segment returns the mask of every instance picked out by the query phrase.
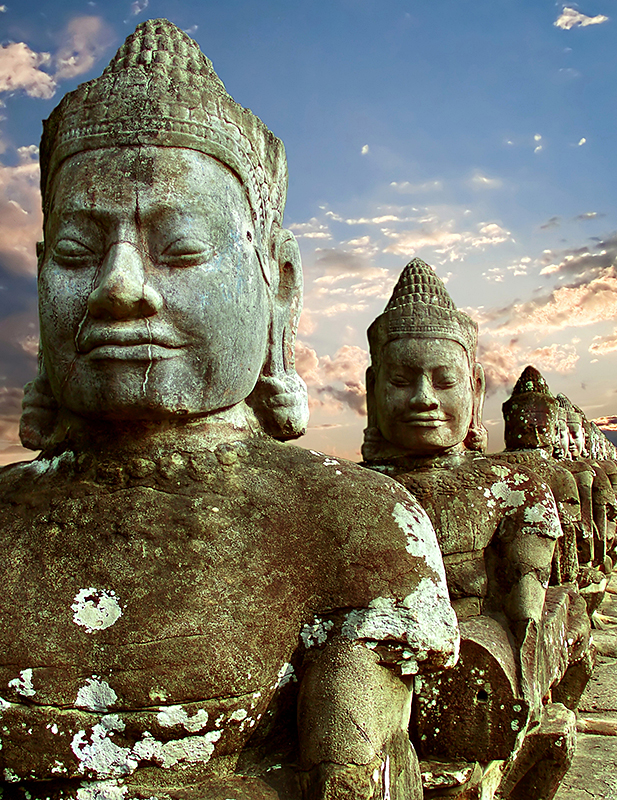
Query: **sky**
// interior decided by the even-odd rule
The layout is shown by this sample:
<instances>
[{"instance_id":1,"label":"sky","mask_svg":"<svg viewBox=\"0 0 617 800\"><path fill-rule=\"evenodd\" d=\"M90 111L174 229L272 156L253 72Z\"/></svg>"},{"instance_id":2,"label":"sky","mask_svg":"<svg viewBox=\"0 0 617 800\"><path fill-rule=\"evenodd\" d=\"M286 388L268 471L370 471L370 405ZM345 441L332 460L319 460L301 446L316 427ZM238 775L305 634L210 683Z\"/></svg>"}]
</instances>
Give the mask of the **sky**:
<instances>
[{"instance_id":1,"label":"sky","mask_svg":"<svg viewBox=\"0 0 617 800\"><path fill-rule=\"evenodd\" d=\"M602 418L617 431L617 58L617 0L586 0L581 4L534 0L268 0L118 0L6 1L0 10L0 462L22 458L17 432L23 384L35 375L38 340L35 243L42 237L37 154L42 122L68 90L100 74L128 34L144 19L166 17L195 38L236 101L253 110L286 145L290 175L285 223L297 236L304 261L305 294L297 347L298 369L310 388L311 423L300 445L357 461L365 422L366 328L384 308L400 271L415 256L434 266L457 305L480 323L479 358L488 376L484 419L492 452L503 448L501 405L528 362L541 370L553 392L564 392L592 418Z\"/></svg>"}]
</instances>

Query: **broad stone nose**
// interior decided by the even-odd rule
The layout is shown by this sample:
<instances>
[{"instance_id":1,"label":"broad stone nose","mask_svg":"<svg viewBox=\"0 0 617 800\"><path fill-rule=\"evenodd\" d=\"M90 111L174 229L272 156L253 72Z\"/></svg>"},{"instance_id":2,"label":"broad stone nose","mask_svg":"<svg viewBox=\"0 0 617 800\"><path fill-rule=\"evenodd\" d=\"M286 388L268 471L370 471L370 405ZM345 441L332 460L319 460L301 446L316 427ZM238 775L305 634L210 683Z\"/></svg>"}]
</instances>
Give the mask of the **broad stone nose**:
<instances>
[{"instance_id":1,"label":"broad stone nose","mask_svg":"<svg viewBox=\"0 0 617 800\"><path fill-rule=\"evenodd\" d=\"M163 298L147 281L143 258L134 245L128 242L118 242L111 247L103 264L98 282L88 298L88 311L94 318L131 319L154 316L163 306Z\"/></svg>"},{"instance_id":2,"label":"broad stone nose","mask_svg":"<svg viewBox=\"0 0 617 800\"><path fill-rule=\"evenodd\" d=\"M427 410L436 408L438 404L431 378L427 375L419 375L415 383L409 402L410 406L415 409Z\"/></svg>"}]
</instances>

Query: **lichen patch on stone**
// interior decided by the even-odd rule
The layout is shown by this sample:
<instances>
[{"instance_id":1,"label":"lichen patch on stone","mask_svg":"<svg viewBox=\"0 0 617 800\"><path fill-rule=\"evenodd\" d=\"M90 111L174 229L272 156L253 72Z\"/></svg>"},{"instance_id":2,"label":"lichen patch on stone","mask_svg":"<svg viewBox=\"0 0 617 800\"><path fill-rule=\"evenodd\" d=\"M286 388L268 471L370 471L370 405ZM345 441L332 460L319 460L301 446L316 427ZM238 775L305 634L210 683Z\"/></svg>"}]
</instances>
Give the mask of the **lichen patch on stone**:
<instances>
[{"instance_id":1,"label":"lichen patch on stone","mask_svg":"<svg viewBox=\"0 0 617 800\"><path fill-rule=\"evenodd\" d=\"M110 627L122 616L122 610L114 592L92 587L85 589L81 589L77 594L71 607L73 611L73 621L78 625L85 627L87 633L93 633Z\"/></svg>"},{"instance_id":2,"label":"lichen patch on stone","mask_svg":"<svg viewBox=\"0 0 617 800\"><path fill-rule=\"evenodd\" d=\"M30 668L24 670L20 671L20 676L9 681L7 685L11 688L14 688L17 693L24 697L33 697L36 693L32 683L33 670Z\"/></svg>"},{"instance_id":3,"label":"lichen patch on stone","mask_svg":"<svg viewBox=\"0 0 617 800\"><path fill-rule=\"evenodd\" d=\"M189 732L193 733L199 731L204 728L208 720L208 713L205 709L201 709L190 718L185 710L180 704L167 707L161 707L157 716L157 721L164 727L171 727L179 725Z\"/></svg>"},{"instance_id":4,"label":"lichen patch on stone","mask_svg":"<svg viewBox=\"0 0 617 800\"><path fill-rule=\"evenodd\" d=\"M86 679L86 684L79 689L75 702L76 707L98 712L107 712L117 699L117 695L107 682L95 676L91 678Z\"/></svg>"}]
</instances>

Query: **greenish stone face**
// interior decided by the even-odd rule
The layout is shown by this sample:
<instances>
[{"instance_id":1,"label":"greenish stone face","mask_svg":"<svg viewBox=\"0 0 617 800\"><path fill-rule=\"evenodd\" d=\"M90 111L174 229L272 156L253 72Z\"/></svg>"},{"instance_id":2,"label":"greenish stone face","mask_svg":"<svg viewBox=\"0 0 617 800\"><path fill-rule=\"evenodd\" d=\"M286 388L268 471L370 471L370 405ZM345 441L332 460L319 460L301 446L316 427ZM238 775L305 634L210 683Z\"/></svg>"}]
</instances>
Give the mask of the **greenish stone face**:
<instances>
[{"instance_id":1,"label":"greenish stone face","mask_svg":"<svg viewBox=\"0 0 617 800\"><path fill-rule=\"evenodd\" d=\"M39 278L41 336L46 367L55 397L61 405L82 416L111 419L162 419L179 415L195 416L231 406L245 399L253 389L266 356L269 302L256 248L254 223L246 193L234 173L215 159L192 150L148 146L140 148L109 148L81 153L66 160L56 176L52 205L45 233L45 252Z\"/></svg>"}]
</instances>

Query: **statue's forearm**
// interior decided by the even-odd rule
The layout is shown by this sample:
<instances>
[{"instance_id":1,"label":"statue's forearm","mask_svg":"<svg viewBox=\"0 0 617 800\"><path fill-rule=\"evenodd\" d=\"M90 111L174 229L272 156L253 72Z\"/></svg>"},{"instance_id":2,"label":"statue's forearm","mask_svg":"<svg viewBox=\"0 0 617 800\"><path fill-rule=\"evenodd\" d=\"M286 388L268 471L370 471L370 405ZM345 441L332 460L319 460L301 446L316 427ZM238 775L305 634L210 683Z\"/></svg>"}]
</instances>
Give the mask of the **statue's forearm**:
<instances>
[{"instance_id":1,"label":"statue's forearm","mask_svg":"<svg viewBox=\"0 0 617 800\"><path fill-rule=\"evenodd\" d=\"M339 639L331 642L313 661L308 669L301 688L299 707L299 731L303 773L303 792L305 800L319 800L340 795L361 800L388 795L394 800L414 800L422 797L417 760L407 734L411 702L411 692L407 684L390 669L380 665L376 654L360 642L349 642Z\"/></svg>"}]
</instances>

